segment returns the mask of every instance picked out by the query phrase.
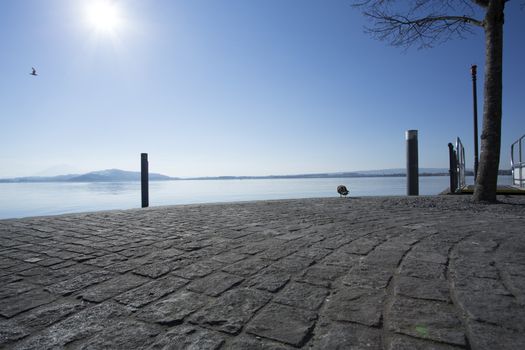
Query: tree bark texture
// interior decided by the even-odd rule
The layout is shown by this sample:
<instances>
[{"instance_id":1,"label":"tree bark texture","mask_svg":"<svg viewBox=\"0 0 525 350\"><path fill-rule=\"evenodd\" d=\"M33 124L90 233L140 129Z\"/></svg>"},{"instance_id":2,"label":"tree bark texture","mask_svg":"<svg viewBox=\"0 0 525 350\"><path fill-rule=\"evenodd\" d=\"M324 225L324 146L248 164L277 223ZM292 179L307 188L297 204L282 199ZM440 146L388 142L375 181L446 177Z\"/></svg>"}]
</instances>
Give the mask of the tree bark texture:
<instances>
[{"instance_id":1,"label":"tree bark texture","mask_svg":"<svg viewBox=\"0 0 525 350\"><path fill-rule=\"evenodd\" d=\"M504 8L505 0L490 0L487 8L484 22L486 53L484 91L483 122L481 137L481 146L479 170L475 187L474 196L474 201L481 201L496 202L497 181L500 157L501 139L502 101L502 67Z\"/></svg>"}]
</instances>

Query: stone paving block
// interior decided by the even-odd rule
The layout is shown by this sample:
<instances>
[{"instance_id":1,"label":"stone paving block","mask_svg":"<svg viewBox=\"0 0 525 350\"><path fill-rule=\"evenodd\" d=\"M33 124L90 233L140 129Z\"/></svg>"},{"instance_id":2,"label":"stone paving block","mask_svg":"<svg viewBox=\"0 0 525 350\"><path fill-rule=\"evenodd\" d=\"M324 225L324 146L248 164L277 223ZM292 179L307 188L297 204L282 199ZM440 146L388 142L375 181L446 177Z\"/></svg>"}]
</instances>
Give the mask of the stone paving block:
<instances>
[{"instance_id":1,"label":"stone paving block","mask_svg":"<svg viewBox=\"0 0 525 350\"><path fill-rule=\"evenodd\" d=\"M127 258L121 255L117 254L109 254L87 261L86 260L86 264L92 265L94 266L103 268L121 261L127 260ZM61 258L65 260L67 260L62 256L58 256ZM75 256L79 256L77 253Z\"/></svg>"},{"instance_id":2,"label":"stone paving block","mask_svg":"<svg viewBox=\"0 0 525 350\"><path fill-rule=\"evenodd\" d=\"M400 274L406 276L418 278L423 279L445 279L445 265L413 259L405 259L401 265Z\"/></svg>"},{"instance_id":3,"label":"stone paving block","mask_svg":"<svg viewBox=\"0 0 525 350\"><path fill-rule=\"evenodd\" d=\"M441 343L404 336L400 335L395 335L391 338L390 343L386 349L389 350L458 350L465 349L462 347L454 346Z\"/></svg>"},{"instance_id":4,"label":"stone paving block","mask_svg":"<svg viewBox=\"0 0 525 350\"><path fill-rule=\"evenodd\" d=\"M297 307L314 311L318 309L323 303L329 292L324 288L313 286L308 284L292 282L286 286L282 292L274 298L274 302L295 307Z\"/></svg>"},{"instance_id":5,"label":"stone paving block","mask_svg":"<svg viewBox=\"0 0 525 350\"><path fill-rule=\"evenodd\" d=\"M244 259L248 257L248 255L244 254L240 254L236 252L228 252L213 257L213 260L216 260L222 263L229 264L231 264Z\"/></svg>"},{"instance_id":6,"label":"stone paving block","mask_svg":"<svg viewBox=\"0 0 525 350\"><path fill-rule=\"evenodd\" d=\"M228 274L222 272L218 272L208 276L195 281L191 283L188 287L189 290L197 292L206 294L212 296L217 296L221 294L231 288L241 283L245 279L240 277Z\"/></svg>"},{"instance_id":7,"label":"stone paving block","mask_svg":"<svg viewBox=\"0 0 525 350\"><path fill-rule=\"evenodd\" d=\"M324 259L322 262L327 265L332 265L350 268L358 265L362 257L361 255L351 254L341 251L335 251Z\"/></svg>"},{"instance_id":8,"label":"stone paving block","mask_svg":"<svg viewBox=\"0 0 525 350\"><path fill-rule=\"evenodd\" d=\"M264 268L269 265L269 260L264 260L260 258L249 258L251 259L246 259L238 262L231 265L225 266L222 271L235 275L239 275L245 277L251 276Z\"/></svg>"},{"instance_id":9,"label":"stone paving block","mask_svg":"<svg viewBox=\"0 0 525 350\"><path fill-rule=\"evenodd\" d=\"M301 281L307 283L326 287L330 286L331 282L335 280L339 277L343 275L348 269L344 267L338 266L320 264L316 264L306 269L302 275L296 278L297 281Z\"/></svg>"},{"instance_id":10,"label":"stone paving block","mask_svg":"<svg viewBox=\"0 0 525 350\"><path fill-rule=\"evenodd\" d=\"M212 331L192 326L182 325L182 326L171 328L165 333L160 334L155 340L154 344L147 348L150 350L184 350L188 349L203 350L217 350L224 344L225 340L224 336Z\"/></svg>"},{"instance_id":11,"label":"stone paving block","mask_svg":"<svg viewBox=\"0 0 525 350\"><path fill-rule=\"evenodd\" d=\"M291 274L284 271L280 269L274 268L269 268L263 272L258 274L245 283L250 287L254 287L261 290L265 290L274 293L281 289L291 278Z\"/></svg>"},{"instance_id":12,"label":"stone paving block","mask_svg":"<svg viewBox=\"0 0 525 350\"><path fill-rule=\"evenodd\" d=\"M49 286L44 289L52 293L61 295L66 296L83 289L91 285L105 281L113 277L114 275L108 271L102 270L94 270L81 275L76 276L72 278Z\"/></svg>"},{"instance_id":13,"label":"stone paving block","mask_svg":"<svg viewBox=\"0 0 525 350\"><path fill-rule=\"evenodd\" d=\"M361 237L344 246L341 250L347 253L352 254L366 255L376 247L380 242L374 239L370 239L366 237Z\"/></svg>"},{"instance_id":14,"label":"stone paving block","mask_svg":"<svg viewBox=\"0 0 525 350\"><path fill-rule=\"evenodd\" d=\"M225 345L225 349L238 350L293 350L294 348L289 346L257 337L255 337L244 335L240 335L235 338L229 343Z\"/></svg>"},{"instance_id":15,"label":"stone paving block","mask_svg":"<svg viewBox=\"0 0 525 350\"><path fill-rule=\"evenodd\" d=\"M15 282L2 284L0 288L0 299L11 297L18 295L36 288L37 286L33 284L29 283L25 281L13 281Z\"/></svg>"},{"instance_id":16,"label":"stone paving block","mask_svg":"<svg viewBox=\"0 0 525 350\"><path fill-rule=\"evenodd\" d=\"M77 301L67 301L49 304L39 307L8 320L4 320L0 321L0 345L16 340L38 331L54 323L63 319L69 315L82 309L86 306L85 303Z\"/></svg>"},{"instance_id":17,"label":"stone paving block","mask_svg":"<svg viewBox=\"0 0 525 350\"><path fill-rule=\"evenodd\" d=\"M101 302L112 297L136 287L145 283L149 280L142 277L131 275L121 275L114 278L105 281L99 284L94 286L87 289L81 293L81 297L85 300L92 302Z\"/></svg>"},{"instance_id":18,"label":"stone paving block","mask_svg":"<svg viewBox=\"0 0 525 350\"><path fill-rule=\"evenodd\" d=\"M259 313L252 319L246 328L246 332L254 335L272 339L297 347L301 346L309 339L317 317L315 312L300 309L282 305L270 303Z\"/></svg>"},{"instance_id":19,"label":"stone paving block","mask_svg":"<svg viewBox=\"0 0 525 350\"><path fill-rule=\"evenodd\" d=\"M291 273L296 273L306 268L311 265L316 261L312 260L314 259L302 257L298 255L294 254L286 257L272 264L271 267L275 268Z\"/></svg>"},{"instance_id":20,"label":"stone paving block","mask_svg":"<svg viewBox=\"0 0 525 350\"><path fill-rule=\"evenodd\" d=\"M175 276L168 276L146 283L134 289L128 291L115 297L118 302L134 307L138 308L158 299L179 289L188 283L188 280Z\"/></svg>"},{"instance_id":21,"label":"stone paving block","mask_svg":"<svg viewBox=\"0 0 525 350\"><path fill-rule=\"evenodd\" d=\"M446 280L438 279L430 280L432 279L422 279L405 276L399 276L394 292L398 295L401 295L414 298L423 299L434 300L446 302L450 302L449 287Z\"/></svg>"},{"instance_id":22,"label":"stone paving block","mask_svg":"<svg viewBox=\"0 0 525 350\"><path fill-rule=\"evenodd\" d=\"M189 317L190 322L213 328L231 334L238 334L247 321L252 317L255 312L263 306L270 300L270 296L266 293L261 291L242 288L229 291L214 301L208 306Z\"/></svg>"},{"instance_id":23,"label":"stone paving block","mask_svg":"<svg viewBox=\"0 0 525 350\"><path fill-rule=\"evenodd\" d=\"M207 261L203 262L195 263L182 268L176 270L172 273L181 277L192 280L198 278L206 276L215 271L219 269L223 266L223 263L212 261Z\"/></svg>"},{"instance_id":24,"label":"stone paving block","mask_svg":"<svg viewBox=\"0 0 525 350\"><path fill-rule=\"evenodd\" d=\"M160 276L164 275L170 272L174 267L168 263L164 262L155 262L157 263L146 264L133 269L132 273L142 276L152 278L156 278Z\"/></svg>"},{"instance_id":25,"label":"stone paving block","mask_svg":"<svg viewBox=\"0 0 525 350\"><path fill-rule=\"evenodd\" d=\"M524 348L525 340L525 333L522 331L514 331L486 323L476 322L469 322L467 326L467 332L470 344L472 350L491 350L495 349L502 350L521 350Z\"/></svg>"},{"instance_id":26,"label":"stone paving block","mask_svg":"<svg viewBox=\"0 0 525 350\"><path fill-rule=\"evenodd\" d=\"M323 327L319 327L316 331L316 337L313 348L318 349L371 349L382 349L382 340L381 331L377 329L349 323L333 323Z\"/></svg>"},{"instance_id":27,"label":"stone paving block","mask_svg":"<svg viewBox=\"0 0 525 350\"><path fill-rule=\"evenodd\" d=\"M349 273L345 275L342 279L343 284L350 287L355 288L374 288L379 289L387 287L393 275L393 270L376 265L360 265L351 269Z\"/></svg>"},{"instance_id":28,"label":"stone paving block","mask_svg":"<svg viewBox=\"0 0 525 350\"><path fill-rule=\"evenodd\" d=\"M471 319L498 325L518 331L525 332L525 306L518 304L517 300L513 297L491 293L491 290L473 292L469 291L460 291L456 292L458 305L466 312Z\"/></svg>"},{"instance_id":29,"label":"stone paving block","mask_svg":"<svg viewBox=\"0 0 525 350\"><path fill-rule=\"evenodd\" d=\"M396 332L408 335L413 337L432 340L456 345L465 346L465 335L463 325L458 316L457 312L451 304L439 302L399 297L395 299L390 311L390 318L389 329Z\"/></svg>"},{"instance_id":30,"label":"stone paving block","mask_svg":"<svg viewBox=\"0 0 525 350\"><path fill-rule=\"evenodd\" d=\"M337 321L342 321L359 323L368 326L379 326L381 319L386 293L384 290L360 288L345 288L340 290L335 294L330 295L327 301L326 314L331 319Z\"/></svg>"},{"instance_id":31,"label":"stone paving block","mask_svg":"<svg viewBox=\"0 0 525 350\"><path fill-rule=\"evenodd\" d=\"M77 348L80 350L88 350L109 349L120 350L138 349L143 348L150 344L154 341L154 337L161 333L162 328L157 326L133 320L119 320L109 325L101 331L97 333Z\"/></svg>"},{"instance_id":32,"label":"stone paving block","mask_svg":"<svg viewBox=\"0 0 525 350\"><path fill-rule=\"evenodd\" d=\"M44 291L38 290L40 289L36 289L20 294L16 295L12 297L5 298L0 300L0 315L9 318L22 312L32 309L41 305L49 303L56 299L56 296Z\"/></svg>"},{"instance_id":33,"label":"stone paving block","mask_svg":"<svg viewBox=\"0 0 525 350\"><path fill-rule=\"evenodd\" d=\"M171 295L148 306L136 313L136 317L149 322L155 322L161 324L172 326L182 322L185 317L203 307L207 301L206 297L200 294L182 290Z\"/></svg>"},{"instance_id":34,"label":"stone paving block","mask_svg":"<svg viewBox=\"0 0 525 350\"><path fill-rule=\"evenodd\" d=\"M323 248L309 247L310 248L299 250L296 254L296 255L307 258L312 259L316 261L322 260L324 258L329 254L332 253L332 250Z\"/></svg>"}]
</instances>

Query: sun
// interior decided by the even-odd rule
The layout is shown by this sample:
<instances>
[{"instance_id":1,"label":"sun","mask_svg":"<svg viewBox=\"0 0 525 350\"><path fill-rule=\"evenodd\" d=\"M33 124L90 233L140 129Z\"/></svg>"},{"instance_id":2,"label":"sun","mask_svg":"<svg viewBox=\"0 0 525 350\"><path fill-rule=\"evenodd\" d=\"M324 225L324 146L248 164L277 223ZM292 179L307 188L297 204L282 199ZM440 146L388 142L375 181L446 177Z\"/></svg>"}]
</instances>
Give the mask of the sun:
<instances>
[{"instance_id":1,"label":"sun","mask_svg":"<svg viewBox=\"0 0 525 350\"><path fill-rule=\"evenodd\" d=\"M98 32L114 32L120 27L122 22L121 13L117 5L113 1L107 0L99 0L95 1L90 1L86 9L86 17L88 22L90 26Z\"/></svg>"}]
</instances>

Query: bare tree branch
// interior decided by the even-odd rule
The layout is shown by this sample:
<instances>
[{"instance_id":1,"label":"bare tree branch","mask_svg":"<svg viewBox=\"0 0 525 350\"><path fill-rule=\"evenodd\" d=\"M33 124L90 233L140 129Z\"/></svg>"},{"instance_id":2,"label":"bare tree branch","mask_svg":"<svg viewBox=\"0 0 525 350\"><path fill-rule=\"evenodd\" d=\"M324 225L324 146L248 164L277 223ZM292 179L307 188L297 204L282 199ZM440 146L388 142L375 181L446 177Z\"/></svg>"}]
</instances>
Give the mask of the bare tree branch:
<instances>
[{"instance_id":1,"label":"bare tree branch","mask_svg":"<svg viewBox=\"0 0 525 350\"><path fill-rule=\"evenodd\" d=\"M453 38L464 38L466 34L472 33L472 26L483 27L484 21L475 18L476 12L473 3L481 6L489 0L413 0L402 2L394 0L360 0L352 5L361 9L366 17L371 21L372 25L365 28L367 32L377 39L387 41L396 46L408 47L416 44L421 48L426 48ZM460 15L453 15L459 11Z\"/></svg>"}]
</instances>

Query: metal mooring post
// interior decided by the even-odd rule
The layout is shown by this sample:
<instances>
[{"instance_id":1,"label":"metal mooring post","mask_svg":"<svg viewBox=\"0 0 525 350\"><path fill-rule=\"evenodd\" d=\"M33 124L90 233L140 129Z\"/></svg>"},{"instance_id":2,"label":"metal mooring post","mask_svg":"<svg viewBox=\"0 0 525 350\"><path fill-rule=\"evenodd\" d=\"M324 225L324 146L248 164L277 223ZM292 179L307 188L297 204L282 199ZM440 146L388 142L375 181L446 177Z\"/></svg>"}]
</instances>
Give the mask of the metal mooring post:
<instances>
[{"instance_id":1,"label":"metal mooring post","mask_svg":"<svg viewBox=\"0 0 525 350\"><path fill-rule=\"evenodd\" d=\"M449 161L450 189L450 193L455 193L455 192L457 188L457 163L456 156L453 144L449 142L448 146L449 150Z\"/></svg>"},{"instance_id":2,"label":"metal mooring post","mask_svg":"<svg viewBox=\"0 0 525 350\"><path fill-rule=\"evenodd\" d=\"M149 187L148 164L148 154L146 153L141 153L141 190L142 208L148 207L149 205Z\"/></svg>"},{"instance_id":3,"label":"metal mooring post","mask_svg":"<svg viewBox=\"0 0 525 350\"><path fill-rule=\"evenodd\" d=\"M478 146L478 123L477 100L477 88L476 84L477 76L477 66L472 64L471 70L473 89L473 114L474 136L474 182L477 178L478 169L479 165Z\"/></svg>"},{"instance_id":4,"label":"metal mooring post","mask_svg":"<svg viewBox=\"0 0 525 350\"><path fill-rule=\"evenodd\" d=\"M407 154L407 196L415 196L419 195L418 167L418 130L406 130Z\"/></svg>"}]
</instances>

